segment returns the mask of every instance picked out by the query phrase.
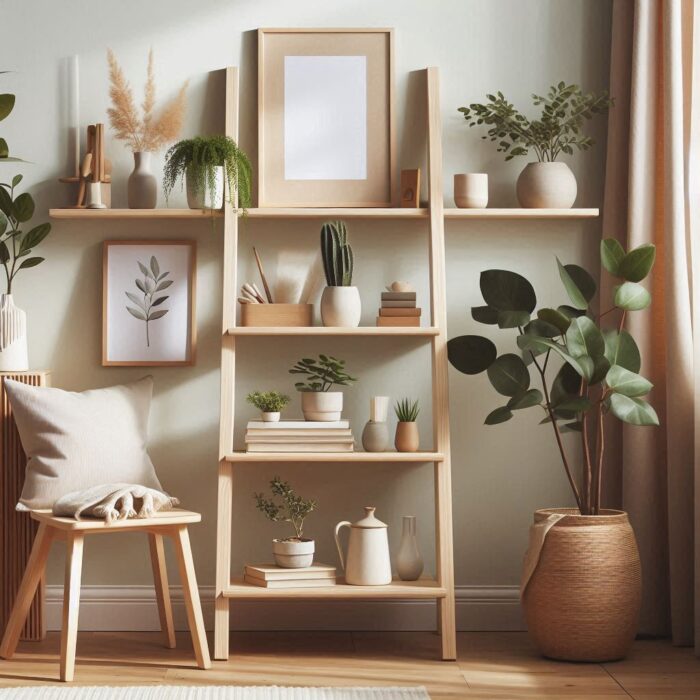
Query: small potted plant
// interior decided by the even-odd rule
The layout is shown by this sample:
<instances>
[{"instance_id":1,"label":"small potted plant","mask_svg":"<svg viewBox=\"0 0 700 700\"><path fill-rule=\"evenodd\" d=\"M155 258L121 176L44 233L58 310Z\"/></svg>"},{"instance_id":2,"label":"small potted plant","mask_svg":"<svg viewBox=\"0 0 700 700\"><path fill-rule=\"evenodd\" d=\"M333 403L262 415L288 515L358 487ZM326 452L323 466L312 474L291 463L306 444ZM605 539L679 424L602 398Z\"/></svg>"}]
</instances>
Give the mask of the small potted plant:
<instances>
[{"instance_id":1,"label":"small potted plant","mask_svg":"<svg viewBox=\"0 0 700 700\"><path fill-rule=\"evenodd\" d=\"M233 207L234 202L233 193L237 192L239 208L245 209L251 204L252 170L250 162L247 156L230 137L221 135L201 136L190 139L182 140L172 146L167 152L165 158L163 188L167 200L178 180L185 179L188 206L192 209L222 209L224 202L224 184L226 184L228 200Z\"/></svg>"},{"instance_id":2,"label":"small potted plant","mask_svg":"<svg viewBox=\"0 0 700 700\"><path fill-rule=\"evenodd\" d=\"M288 396L276 391L263 392L255 391L248 394L246 400L260 410L262 414L262 420L265 422L277 422L280 420L281 410L288 404L290 400Z\"/></svg>"},{"instance_id":3,"label":"small potted plant","mask_svg":"<svg viewBox=\"0 0 700 700\"><path fill-rule=\"evenodd\" d=\"M312 500L305 500L296 494L290 484L275 476L270 482L270 489L273 496L281 498L281 503L268 499L261 493L254 493L257 509L273 522L285 522L290 523L294 531L293 536L280 539L273 539L273 553L276 565L285 568L302 568L312 566L315 549L314 539L303 538L303 529L305 518L316 509L316 502Z\"/></svg>"},{"instance_id":4,"label":"small potted plant","mask_svg":"<svg viewBox=\"0 0 700 700\"><path fill-rule=\"evenodd\" d=\"M416 452L419 448L419 435L416 421L419 411L418 400L412 400L405 398L397 402L394 408L398 421L395 436L395 446L398 452Z\"/></svg>"},{"instance_id":5,"label":"small potted plant","mask_svg":"<svg viewBox=\"0 0 700 700\"><path fill-rule=\"evenodd\" d=\"M306 421L322 421L327 422L340 420L343 407L343 393L339 391L329 391L334 385L347 386L358 380L345 372L345 361L321 353L317 359L307 358L300 359L289 372L293 374L299 374L306 375L308 381L295 383L295 387L301 394L302 411Z\"/></svg>"},{"instance_id":6,"label":"small potted plant","mask_svg":"<svg viewBox=\"0 0 700 700\"><path fill-rule=\"evenodd\" d=\"M324 326L345 327L358 327L361 317L361 302L358 288L352 285L354 258L351 246L347 241L347 230L344 222L340 221L324 222L321 231L321 251L327 286L322 293L321 302L321 317Z\"/></svg>"},{"instance_id":7,"label":"small potted plant","mask_svg":"<svg viewBox=\"0 0 700 700\"><path fill-rule=\"evenodd\" d=\"M524 156L533 151L538 161L528 163L517 180L517 195L521 206L528 208L570 208L575 202L577 191L576 179L567 164L556 159L563 154L572 155L574 150L588 150L594 143L593 139L582 134L583 125L595 115L605 113L613 103L607 92L599 94L583 93L579 86L562 81L550 88L546 96L532 95L534 106L542 106L542 113L539 119L528 119L507 100L501 92L487 96L487 103L474 103L459 109L470 126L483 125L489 126L487 136L481 137L498 143L497 151L505 154L506 162L517 156Z\"/></svg>"}]
</instances>

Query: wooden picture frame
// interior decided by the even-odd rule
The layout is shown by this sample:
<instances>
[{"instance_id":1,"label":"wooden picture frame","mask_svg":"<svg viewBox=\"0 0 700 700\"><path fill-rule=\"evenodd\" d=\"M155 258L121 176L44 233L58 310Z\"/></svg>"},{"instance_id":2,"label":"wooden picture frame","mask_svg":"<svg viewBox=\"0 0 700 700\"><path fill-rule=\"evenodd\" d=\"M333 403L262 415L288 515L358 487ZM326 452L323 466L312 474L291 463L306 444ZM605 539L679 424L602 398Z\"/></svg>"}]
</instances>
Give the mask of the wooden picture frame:
<instances>
[{"instance_id":1,"label":"wooden picture frame","mask_svg":"<svg viewBox=\"0 0 700 700\"><path fill-rule=\"evenodd\" d=\"M258 29L258 207L388 207L397 204L394 84L393 30L385 28L348 29Z\"/></svg>"},{"instance_id":2,"label":"wooden picture frame","mask_svg":"<svg viewBox=\"0 0 700 700\"><path fill-rule=\"evenodd\" d=\"M190 366L195 363L196 343L195 301L196 295L196 242L192 240L108 240L103 243L102 326L102 366ZM154 322L163 319L163 323L153 326Z\"/></svg>"}]
</instances>

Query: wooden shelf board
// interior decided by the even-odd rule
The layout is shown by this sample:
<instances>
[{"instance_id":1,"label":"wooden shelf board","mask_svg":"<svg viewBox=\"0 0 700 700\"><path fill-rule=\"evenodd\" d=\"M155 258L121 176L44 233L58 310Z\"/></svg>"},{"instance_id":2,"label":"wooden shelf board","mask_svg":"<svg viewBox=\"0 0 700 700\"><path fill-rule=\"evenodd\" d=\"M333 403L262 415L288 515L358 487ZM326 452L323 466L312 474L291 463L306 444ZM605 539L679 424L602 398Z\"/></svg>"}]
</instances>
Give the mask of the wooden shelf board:
<instances>
[{"instance_id":1,"label":"wooden shelf board","mask_svg":"<svg viewBox=\"0 0 700 700\"><path fill-rule=\"evenodd\" d=\"M223 212L219 210L212 212L207 210L158 208L154 209L98 209L76 208L54 208L49 211L50 218L57 219L79 220L130 219L188 219L211 220L212 214L216 218L223 218Z\"/></svg>"},{"instance_id":2,"label":"wooden shelf board","mask_svg":"<svg viewBox=\"0 0 700 700\"><path fill-rule=\"evenodd\" d=\"M268 462L355 462L378 463L409 463L440 462L444 461L444 454L436 452L397 452L393 451L381 452L360 452L304 453L291 453L287 452L275 453L268 453L236 451L225 456L226 461L251 463Z\"/></svg>"},{"instance_id":3,"label":"wooden shelf board","mask_svg":"<svg viewBox=\"0 0 700 700\"><path fill-rule=\"evenodd\" d=\"M251 208L247 210L246 216L251 219L288 219L299 218L303 219L322 218L336 219L340 218L369 219L423 219L428 217L428 208L370 208L269 208Z\"/></svg>"},{"instance_id":4,"label":"wooden shelf board","mask_svg":"<svg viewBox=\"0 0 700 700\"><path fill-rule=\"evenodd\" d=\"M572 219L595 218L599 216L599 209L595 208L549 209L505 208L468 209L462 208L445 208L444 215L446 220L457 219Z\"/></svg>"},{"instance_id":5,"label":"wooden shelf board","mask_svg":"<svg viewBox=\"0 0 700 700\"><path fill-rule=\"evenodd\" d=\"M434 336L438 335L438 329L434 327L395 327L391 326L383 327L371 326L349 327L334 327L314 326L304 327L286 326L282 327L272 326L268 327L260 326L236 326L228 329L227 334L241 336Z\"/></svg>"},{"instance_id":6,"label":"wooden shelf board","mask_svg":"<svg viewBox=\"0 0 700 700\"><path fill-rule=\"evenodd\" d=\"M434 599L446 597L446 589L430 579L421 579L417 581L403 581L395 580L391 584L380 586L362 586L346 585L340 578L336 586L317 588L267 588L250 585L243 582L242 577L234 577L231 581L230 587L222 592L226 598L249 599L291 598L300 599L364 599L368 600L391 599Z\"/></svg>"}]
</instances>

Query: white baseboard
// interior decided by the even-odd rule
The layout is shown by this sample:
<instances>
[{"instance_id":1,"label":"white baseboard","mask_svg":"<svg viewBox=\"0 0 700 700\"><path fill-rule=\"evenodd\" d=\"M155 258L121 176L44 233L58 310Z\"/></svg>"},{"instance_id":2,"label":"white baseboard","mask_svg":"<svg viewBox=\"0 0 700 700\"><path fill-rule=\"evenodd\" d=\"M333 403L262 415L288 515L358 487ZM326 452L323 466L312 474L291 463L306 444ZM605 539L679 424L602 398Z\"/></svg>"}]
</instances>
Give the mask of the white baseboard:
<instances>
[{"instance_id":1,"label":"white baseboard","mask_svg":"<svg viewBox=\"0 0 700 700\"><path fill-rule=\"evenodd\" d=\"M434 630L436 620L435 603L431 601L357 601L263 601L231 601L231 628L239 630ZM151 631L160 629L153 586L82 586L79 629L98 631ZM456 628L461 631L512 631L524 629L517 586L457 586L456 591ZM48 586L46 612L48 630L60 630L63 590L62 586ZM186 630L187 626L182 593L180 587L171 587L171 593L176 630ZM213 629L214 587L200 587L204 618L208 629Z\"/></svg>"}]
</instances>

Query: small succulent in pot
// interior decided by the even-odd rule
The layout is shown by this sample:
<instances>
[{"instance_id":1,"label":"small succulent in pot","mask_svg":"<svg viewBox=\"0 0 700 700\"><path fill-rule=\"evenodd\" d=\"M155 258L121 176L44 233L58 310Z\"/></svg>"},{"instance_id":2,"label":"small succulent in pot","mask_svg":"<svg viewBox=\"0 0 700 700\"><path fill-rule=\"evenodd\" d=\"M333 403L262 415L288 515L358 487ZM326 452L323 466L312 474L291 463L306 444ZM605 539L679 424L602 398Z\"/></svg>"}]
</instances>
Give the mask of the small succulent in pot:
<instances>
[{"instance_id":1,"label":"small succulent in pot","mask_svg":"<svg viewBox=\"0 0 700 700\"><path fill-rule=\"evenodd\" d=\"M416 422L419 411L419 407L418 400L412 400L408 398L404 398L397 402L394 408L396 416L398 420L395 438L395 446L398 452L416 452L419 448L419 436Z\"/></svg>"},{"instance_id":2,"label":"small succulent in pot","mask_svg":"<svg viewBox=\"0 0 700 700\"><path fill-rule=\"evenodd\" d=\"M302 568L311 566L315 549L315 540L303 537L304 520L318 507L316 501L298 496L290 484L276 475L270 482L270 489L273 497L281 498L280 504L260 493L254 493L257 508L268 519L273 522L288 522L295 533L289 537L273 539L273 552L276 564L284 568Z\"/></svg>"},{"instance_id":3,"label":"small succulent in pot","mask_svg":"<svg viewBox=\"0 0 700 700\"><path fill-rule=\"evenodd\" d=\"M327 286L323 292L321 300L321 311L322 321L325 326L344 327L355 327L359 325L361 317L361 302L358 289L351 285L354 267L354 256L352 248L348 242L346 224L341 221L331 221L323 224L321 231L321 251Z\"/></svg>"},{"instance_id":4,"label":"small succulent in pot","mask_svg":"<svg viewBox=\"0 0 700 700\"><path fill-rule=\"evenodd\" d=\"M279 422L281 410L290 402L290 397L277 391L269 391L265 392L255 391L247 395L246 400L261 411L262 415L262 420L266 422Z\"/></svg>"}]
</instances>

